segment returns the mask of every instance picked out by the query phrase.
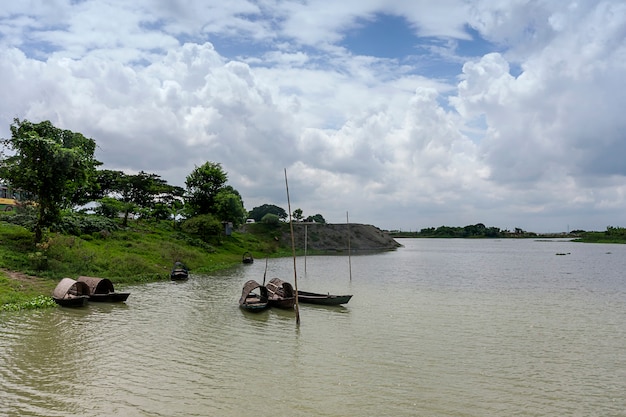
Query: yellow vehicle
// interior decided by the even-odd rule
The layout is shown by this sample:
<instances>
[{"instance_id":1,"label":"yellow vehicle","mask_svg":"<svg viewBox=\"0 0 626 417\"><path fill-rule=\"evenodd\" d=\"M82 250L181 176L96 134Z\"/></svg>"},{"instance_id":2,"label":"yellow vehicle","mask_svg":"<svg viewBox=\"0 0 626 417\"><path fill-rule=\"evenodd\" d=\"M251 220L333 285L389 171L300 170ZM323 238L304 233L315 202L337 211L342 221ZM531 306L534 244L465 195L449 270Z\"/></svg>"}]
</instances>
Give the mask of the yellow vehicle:
<instances>
[{"instance_id":1,"label":"yellow vehicle","mask_svg":"<svg viewBox=\"0 0 626 417\"><path fill-rule=\"evenodd\" d=\"M32 200L30 194L3 184L0 184L0 211L13 211L19 206L27 201Z\"/></svg>"}]
</instances>

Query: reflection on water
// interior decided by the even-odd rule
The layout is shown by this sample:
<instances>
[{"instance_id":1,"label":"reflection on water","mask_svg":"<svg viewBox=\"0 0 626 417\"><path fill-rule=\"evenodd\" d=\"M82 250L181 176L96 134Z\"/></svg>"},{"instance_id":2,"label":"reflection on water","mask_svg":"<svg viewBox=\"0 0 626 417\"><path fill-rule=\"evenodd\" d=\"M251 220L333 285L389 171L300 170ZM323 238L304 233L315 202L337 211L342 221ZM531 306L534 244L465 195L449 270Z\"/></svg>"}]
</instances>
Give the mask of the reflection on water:
<instances>
[{"instance_id":1,"label":"reflection on water","mask_svg":"<svg viewBox=\"0 0 626 417\"><path fill-rule=\"evenodd\" d=\"M263 280L264 261L242 266L211 276L193 276L186 282L158 282L129 288L132 294L125 304L92 304L82 309L54 308L46 311L2 313L0 322L0 415L15 416L240 416L245 415L272 416L488 416L621 415L626 407L626 354L624 350L626 303L626 246L588 245L565 242L433 240L403 240L404 247L398 251L352 258L352 281L346 257L308 257L306 274L298 270L298 287L305 291L355 294L349 304L339 307L300 305L301 327L295 325L295 312L275 309L253 314L240 310L237 304L243 283L249 279ZM275 276L293 282L292 259L269 260L267 280Z\"/></svg>"}]
</instances>

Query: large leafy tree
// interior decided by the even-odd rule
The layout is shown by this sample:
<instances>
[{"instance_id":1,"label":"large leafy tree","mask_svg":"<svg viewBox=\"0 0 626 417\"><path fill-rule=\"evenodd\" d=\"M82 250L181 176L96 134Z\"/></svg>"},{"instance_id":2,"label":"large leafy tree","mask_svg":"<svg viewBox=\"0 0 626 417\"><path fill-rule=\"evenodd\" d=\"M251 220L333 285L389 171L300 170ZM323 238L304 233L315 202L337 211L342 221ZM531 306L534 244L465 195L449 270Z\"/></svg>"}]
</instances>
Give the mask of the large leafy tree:
<instances>
[{"instance_id":1,"label":"large leafy tree","mask_svg":"<svg viewBox=\"0 0 626 417\"><path fill-rule=\"evenodd\" d=\"M261 206L255 207L248 213L248 217L258 222L261 221L266 214L272 214L277 215L279 219L284 220L287 218L287 212L282 208L275 205L269 204L264 204Z\"/></svg>"},{"instance_id":2,"label":"large leafy tree","mask_svg":"<svg viewBox=\"0 0 626 417\"><path fill-rule=\"evenodd\" d=\"M232 222L235 228L239 226L244 222L246 214L247 213L244 207L243 202L239 193L231 187L227 186L218 192L215 199L215 214L219 220Z\"/></svg>"},{"instance_id":3,"label":"large leafy tree","mask_svg":"<svg viewBox=\"0 0 626 417\"><path fill-rule=\"evenodd\" d=\"M227 174L219 163L207 162L199 167L196 167L186 178L187 195L185 207L190 217L203 214L215 214L215 201L218 193L225 185L228 178Z\"/></svg>"},{"instance_id":4,"label":"large leafy tree","mask_svg":"<svg viewBox=\"0 0 626 417\"><path fill-rule=\"evenodd\" d=\"M117 210L123 213L124 225L127 224L129 215L138 211L142 211L142 216L167 218L181 207L184 190L180 187L170 186L156 174L150 174L142 171L134 175L127 175L121 171L103 170L98 172L98 191L94 195L105 207L109 215ZM112 204L111 199L117 200L120 204Z\"/></svg>"},{"instance_id":5,"label":"large leafy tree","mask_svg":"<svg viewBox=\"0 0 626 417\"><path fill-rule=\"evenodd\" d=\"M10 128L12 138L2 139L3 151L3 158L0 162L0 177L14 186L36 195L38 214L34 232L36 242L41 242L44 229L59 220L61 210L82 202L80 190L86 189L95 175L97 165L102 164L93 158L96 146L95 141L78 133L57 128L49 121L34 123L16 118ZM4 157L5 150L9 150L10 156Z\"/></svg>"},{"instance_id":6,"label":"large leafy tree","mask_svg":"<svg viewBox=\"0 0 626 417\"><path fill-rule=\"evenodd\" d=\"M184 201L183 197L185 192L184 188L167 184L161 184L156 188L159 192L155 199L155 203L151 208L151 217L163 220L179 214L182 212L184 205Z\"/></svg>"},{"instance_id":7,"label":"large leafy tree","mask_svg":"<svg viewBox=\"0 0 626 417\"><path fill-rule=\"evenodd\" d=\"M243 223L246 213L240 193L231 186L226 184L228 178L227 174L219 163L207 162L201 166L197 167L187 176L186 181L187 190L185 208L186 215L191 218L204 215L210 214L215 220L223 222L232 222L234 227L237 227Z\"/></svg>"}]
</instances>

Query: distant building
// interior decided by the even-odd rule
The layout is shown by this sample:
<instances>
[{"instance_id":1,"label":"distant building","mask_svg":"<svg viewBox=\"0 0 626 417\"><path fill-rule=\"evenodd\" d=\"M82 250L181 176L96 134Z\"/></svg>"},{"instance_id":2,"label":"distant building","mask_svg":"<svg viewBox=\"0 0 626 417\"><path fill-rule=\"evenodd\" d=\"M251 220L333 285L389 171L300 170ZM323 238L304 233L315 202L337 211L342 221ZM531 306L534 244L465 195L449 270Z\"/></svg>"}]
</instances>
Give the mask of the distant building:
<instances>
[{"instance_id":1,"label":"distant building","mask_svg":"<svg viewBox=\"0 0 626 417\"><path fill-rule=\"evenodd\" d=\"M222 222L224 226L224 232L226 236L231 236L233 227L233 223L231 222Z\"/></svg>"}]
</instances>

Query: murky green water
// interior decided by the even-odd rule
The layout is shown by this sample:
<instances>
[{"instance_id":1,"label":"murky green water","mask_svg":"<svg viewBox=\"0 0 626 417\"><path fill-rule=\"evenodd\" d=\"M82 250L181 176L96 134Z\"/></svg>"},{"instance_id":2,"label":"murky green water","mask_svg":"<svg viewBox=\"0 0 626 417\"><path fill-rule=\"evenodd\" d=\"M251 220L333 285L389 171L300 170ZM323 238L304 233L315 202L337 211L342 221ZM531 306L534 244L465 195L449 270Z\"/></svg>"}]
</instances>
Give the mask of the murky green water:
<instances>
[{"instance_id":1,"label":"murky green water","mask_svg":"<svg viewBox=\"0 0 626 417\"><path fill-rule=\"evenodd\" d=\"M0 415L15 416L443 416L624 416L626 399L626 246L528 241L402 240L404 247L393 253L352 257L352 281L349 277L348 257L308 257L306 275L302 257L298 261L298 287L303 290L355 294L345 307L300 306L301 326L295 326L295 313L277 310L252 315L239 310L237 303L243 283L249 279L263 280L264 259L211 277L194 275L187 283L164 282L126 288L132 294L125 305L92 304L84 309L57 308L36 312L6 313L0 314ZM276 276L293 282L292 259L269 260L267 279Z\"/></svg>"}]
</instances>

